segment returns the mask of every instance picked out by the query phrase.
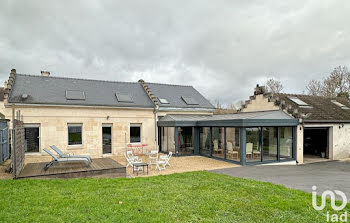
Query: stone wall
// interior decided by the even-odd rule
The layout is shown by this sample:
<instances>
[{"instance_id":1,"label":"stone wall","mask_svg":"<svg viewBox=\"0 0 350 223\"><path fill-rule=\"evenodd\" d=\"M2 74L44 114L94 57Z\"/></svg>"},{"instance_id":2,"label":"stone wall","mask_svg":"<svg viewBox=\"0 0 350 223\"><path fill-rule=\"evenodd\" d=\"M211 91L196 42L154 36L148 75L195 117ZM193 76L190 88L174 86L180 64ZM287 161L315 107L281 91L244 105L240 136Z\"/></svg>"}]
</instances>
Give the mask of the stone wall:
<instances>
[{"instance_id":1,"label":"stone wall","mask_svg":"<svg viewBox=\"0 0 350 223\"><path fill-rule=\"evenodd\" d=\"M36 124L40 125L40 153L46 155L42 148L47 148L51 145L56 145L65 152L76 154L87 154L95 156L102 156L102 124L112 124L112 153L120 155L125 152L126 144L130 142L130 124L141 124L141 143L149 144L149 148L156 149L155 134L155 126L153 109L130 109L108 108L68 107L50 106L45 107L33 106L20 107L16 106L16 110L20 110L25 124ZM82 145L68 145L68 124L78 124L82 124ZM4 113L7 119L11 119L12 113L10 108L6 108Z\"/></svg>"}]
</instances>

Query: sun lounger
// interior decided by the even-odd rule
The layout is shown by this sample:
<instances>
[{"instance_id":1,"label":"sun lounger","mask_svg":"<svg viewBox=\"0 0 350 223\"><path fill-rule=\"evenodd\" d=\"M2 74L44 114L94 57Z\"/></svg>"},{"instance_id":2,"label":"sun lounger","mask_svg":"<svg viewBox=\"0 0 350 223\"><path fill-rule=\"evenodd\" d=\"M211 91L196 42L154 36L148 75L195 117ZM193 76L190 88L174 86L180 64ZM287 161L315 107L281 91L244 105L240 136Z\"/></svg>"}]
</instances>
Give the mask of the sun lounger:
<instances>
[{"instance_id":1,"label":"sun lounger","mask_svg":"<svg viewBox=\"0 0 350 223\"><path fill-rule=\"evenodd\" d=\"M87 155L76 155L66 154L62 152L59 148L54 145L51 145L50 148L54 150L59 156L59 158L69 158L67 157L74 158L85 158L89 160L90 163L91 161L91 157Z\"/></svg>"},{"instance_id":2,"label":"sun lounger","mask_svg":"<svg viewBox=\"0 0 350 223\"><path fill-rule=\"evenodd\" d=\"M45 171L51 166L55 163L64 162L85 162L89 164L87 165L90 165L90 161L86 158L78 157L71 157L61 158L57 157L57 156L47 149L45 147L44 151L50 155L53 159L52 161L45 165L44 169Z\"/></svg>"}]
</instances>

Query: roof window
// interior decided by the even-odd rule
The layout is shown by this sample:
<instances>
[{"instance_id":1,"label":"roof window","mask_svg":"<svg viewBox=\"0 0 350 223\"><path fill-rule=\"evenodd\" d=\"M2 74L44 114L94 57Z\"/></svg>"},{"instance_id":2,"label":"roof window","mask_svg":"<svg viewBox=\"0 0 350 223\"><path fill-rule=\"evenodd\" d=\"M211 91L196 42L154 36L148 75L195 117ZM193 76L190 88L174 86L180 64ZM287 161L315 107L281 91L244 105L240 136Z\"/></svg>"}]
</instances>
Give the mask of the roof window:
<instances>
[{"instance_id":1,"label":"roof window","mask_svg":"<svg viewBox=\"0 0 350 223\"><path fill-rule=\"evenodd\" d=\"M161 104L169 104L168 100L164 98L158 98L158 100L159 100Z\"/></svg>"},{"instance_id":2,"label":"roof window","mask_svg":"<svg viewBox=\"0 0 350 223\"><path fill-rule=\"evenodd\" d=\"M66 99L69 100L84 100L86 99L85 95L85 92L84 91L70 90L66 90Z\"/></svg>"},{"instance_id":3,"label":"roof window","mask_svg":"<svg viewBox=\"0 0 350 223\"><path fill-rule=\"evenodd\" d=\"M181 97L184 102L188 105L198 105L199 103L194 99L190 97L185 97L183 96Z\"/></svg>"},{"instance_id":4,"label":"roof window","mask_svg":"<svg viewBox=\"0 0 350 223\"><path fill-rule=\"evenodd\" d=\"M335 100L331 100L331 102L343 109L350 109L350 108L339 102Z\"/></svg>"},{"instance_id":5,"label":"roof window","mask_svg":"<svg viewBox=\"0 0 350 223\"><path fill-rule=\"evenodd\" d=\"M116 95L118 102L131 103L135 102L134 101L131 95L125 94L116 93Z\"/></svg>"}]
</instances>

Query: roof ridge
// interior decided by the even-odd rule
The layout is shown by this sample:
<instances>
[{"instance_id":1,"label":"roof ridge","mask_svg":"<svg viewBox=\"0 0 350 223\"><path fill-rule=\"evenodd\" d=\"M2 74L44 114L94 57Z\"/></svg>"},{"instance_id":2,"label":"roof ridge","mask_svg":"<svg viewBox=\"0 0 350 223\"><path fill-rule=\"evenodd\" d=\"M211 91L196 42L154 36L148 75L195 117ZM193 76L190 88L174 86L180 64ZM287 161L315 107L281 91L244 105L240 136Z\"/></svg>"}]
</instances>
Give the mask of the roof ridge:
<instances>
[{"instance_id":1,"label":"roof ridge","mask_svg":"<svg viewBox=\"0 0 350 223\"><path fill-rule=\"evenodd\" d=\"M159 85L174 86L188 87L192 87L193 89L193 86L192 85L188 85L174 84L161 83L149 82L144 82L147 84L154 84Z\"/></svg>"},{"instance_id":2,"label":"roof ridge","mask_svg":"<svg viewBox=\"0 0 350 223\"><path fill-rule=\"evenodd\" d=\"M74 80L91 81L103 82L112 83L123 83L134 84L138 84L138 82L125 81L119 81L103 80L92 79L80 78L65 77L55 76L49 76L47 77L44 78L64 79L69 80ZM40 75L24 74L17 73L16 75L26 76L33 77L43 77Z\"/></svg>"}]
</instances>

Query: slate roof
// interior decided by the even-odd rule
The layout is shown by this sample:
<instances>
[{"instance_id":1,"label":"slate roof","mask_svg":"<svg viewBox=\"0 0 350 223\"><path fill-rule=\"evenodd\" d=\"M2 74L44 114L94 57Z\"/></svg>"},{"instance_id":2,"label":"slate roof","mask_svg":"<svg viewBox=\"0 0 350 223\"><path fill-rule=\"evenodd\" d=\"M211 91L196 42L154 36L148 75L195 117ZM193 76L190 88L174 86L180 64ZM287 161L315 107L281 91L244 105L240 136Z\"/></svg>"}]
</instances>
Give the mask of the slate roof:
<instances>
[{"instance_id":1,"label":"slate roof","mask_svg":"<svg viewBox=\"0 0 350 223\"><path fill-rule=\"evenodd\" d=\"M159 103L159 107L162 108L170 107L173 108L198 108L215 109L215 107L201 94L195 89L191 86L175 85L164 84L152 83L146 83L151 90L154 95L157 99ZM196 105L190 105L186 104L182 97L195 99L194 100L199 103ZM170 103L166 104L162 104L158 98L163 98L165 99Z\"/></svg>"},{"instance_id":2,"label":"slate roof","mask_svg":"<svg viewBox=\"0 0 350 223\"><path fill-rule=\"evenodd\" d=\"M298 109L298 111L304 114L310 114L303 119L306 121L312 122L323 121L350 121L350 109L343 109L331 101L334 100L350 108L350 102L348 99L339 97L334 98L332 97L314 96L308 95L286 94L275 94L274 97L278 97L280 101L284 100L287 106L291 105L293 109ZM303 101L312 107L305 107L299 106L288 97L295 97Z\"/></svg>"},{"instance_id":3,"label":"slate roof","mask_svg":"<svg viewBox=\"0 0 350 223\"><path fill-rule=\"evenodd\" d=\"M125 107L131 107L154 108L155 106L141 85L136 82L118 82L81 79L57 77L49 76L49 77L34 75L16 74L13 86L9 96L9 103L40 104L71 105L98 106ZM79 91L84 91L86 99L84 100L66 100L66 90ZM118 102L116 95L116 93L131 95L134 103ZM27 95L26 99L21 98L23 94Z\"/></svg>"}]
</instances>

